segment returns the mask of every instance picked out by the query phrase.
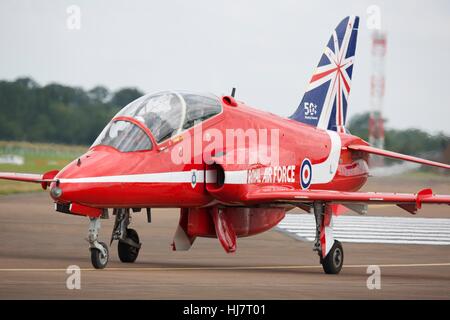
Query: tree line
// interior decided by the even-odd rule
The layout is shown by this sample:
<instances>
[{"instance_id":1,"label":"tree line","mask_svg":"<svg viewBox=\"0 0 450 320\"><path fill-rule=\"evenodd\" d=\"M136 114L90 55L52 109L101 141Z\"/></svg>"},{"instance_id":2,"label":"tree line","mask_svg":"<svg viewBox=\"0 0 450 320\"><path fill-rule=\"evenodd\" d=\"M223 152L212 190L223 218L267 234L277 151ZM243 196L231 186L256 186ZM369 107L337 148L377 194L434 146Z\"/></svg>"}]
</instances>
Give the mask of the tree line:
<instances>
[{"instance_id":1,"label":"tree line","mask_svg":"<svg viewBox=\"0 0 450 320\"><path fill-rule=\"evenodd\" d=\"M450 148L450 136L449 136L442 132L435 134L430 134L419 129L413 128L401 130L390 128L385 128L385 149L410 155L414 155L427 156L441 160L441 155ZM350 119L347 127L352 134L358 136L367 141L368 141L368 132L369 112L355 115Z\"/></svg>"},{"instance_id":2,"label":"tree line","mask_svg":"<svg viewBox=\"0 0 450 320\"><path fill-rule=\"evenodd\" d=\"M54 83L45 86L41 86L31 78L20 78L14 81L0 81L0 140L12 140L36 142L45 142L87 145L91 144L111 118L122 107L144 93L136 88L124 88L112 93L104 86L97 86L87 91L77 87L72 87Z\"/></svg>"}]
</instances>

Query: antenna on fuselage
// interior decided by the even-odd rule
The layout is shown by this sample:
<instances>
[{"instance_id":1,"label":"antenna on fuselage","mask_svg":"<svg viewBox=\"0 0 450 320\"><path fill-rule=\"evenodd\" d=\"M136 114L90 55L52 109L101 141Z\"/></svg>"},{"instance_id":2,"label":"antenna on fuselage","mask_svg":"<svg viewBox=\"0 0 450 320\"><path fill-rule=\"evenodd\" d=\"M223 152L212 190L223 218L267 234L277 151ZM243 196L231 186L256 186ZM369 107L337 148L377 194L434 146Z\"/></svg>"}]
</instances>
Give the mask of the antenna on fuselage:
<instances>
[{"instance_id":1,"label":"antenna on fuselage","mask_svg":"<svg viewBox=\"0 0 450 320\"><path fill-rule=\"evenodd\" d=\"M232 88L231 97L235 98L233 97L235 97L236 88L234 87Z\"/></svg>"}]
</instances>

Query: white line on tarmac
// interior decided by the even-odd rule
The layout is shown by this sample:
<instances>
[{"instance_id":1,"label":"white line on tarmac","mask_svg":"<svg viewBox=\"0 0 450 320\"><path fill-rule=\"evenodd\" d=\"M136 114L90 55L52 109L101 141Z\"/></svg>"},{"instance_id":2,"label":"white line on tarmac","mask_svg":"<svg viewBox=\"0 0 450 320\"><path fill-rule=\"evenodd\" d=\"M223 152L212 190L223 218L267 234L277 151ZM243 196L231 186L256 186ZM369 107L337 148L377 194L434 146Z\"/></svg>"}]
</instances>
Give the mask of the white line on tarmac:
<instances>
[{"instance_id":1,"label":"white line on tarmac","mask_svg":"<svg viewBox=\"0 0 450 320\"><path fill-rule=\"evenodd\" d=\"M95 271L99 272L120 271L199 271L230 270L264 270L287 269L301 269L322 268L321 265L292 265L278 266L233 266L225 267L227 266L215 267L149 267L115 268L107 268L102 270L98 270L93 268L81 268L80 271ZM68 269L60 268L0 268L0 272L64 272ZM377 264L377 266L382 267L445 267L450 266L450 262L444 263L423 263L401 264ZM366 268L370 265L361 265L356 264L352 265L344 265L344 268Z\"/></svg>"}]
</instances>

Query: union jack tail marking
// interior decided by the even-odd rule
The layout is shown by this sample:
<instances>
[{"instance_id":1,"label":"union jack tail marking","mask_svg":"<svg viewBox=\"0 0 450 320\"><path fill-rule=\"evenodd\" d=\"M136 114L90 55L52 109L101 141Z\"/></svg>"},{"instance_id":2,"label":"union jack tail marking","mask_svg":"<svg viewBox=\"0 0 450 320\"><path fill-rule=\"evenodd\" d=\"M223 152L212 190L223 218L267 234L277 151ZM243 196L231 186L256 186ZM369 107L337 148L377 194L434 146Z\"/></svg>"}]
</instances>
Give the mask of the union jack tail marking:
<instances>
[{"instance_id":1,"label":"union jack tail marking","mask_svg":"<svg viewBox=\"0 0 450 320\"><path fill-rule=\"evenodd\" d=\"M335 29L321 57L317 67L309 82L305 93L298 108L290 118L298 121L304 123L324 129L332 130L340 132L345 132L345 124L347 112L348 97L350 92L354 58L355 54L359 21L359 17L355 16L349 16L342 20Z\"/></svg>"}]
</instances>

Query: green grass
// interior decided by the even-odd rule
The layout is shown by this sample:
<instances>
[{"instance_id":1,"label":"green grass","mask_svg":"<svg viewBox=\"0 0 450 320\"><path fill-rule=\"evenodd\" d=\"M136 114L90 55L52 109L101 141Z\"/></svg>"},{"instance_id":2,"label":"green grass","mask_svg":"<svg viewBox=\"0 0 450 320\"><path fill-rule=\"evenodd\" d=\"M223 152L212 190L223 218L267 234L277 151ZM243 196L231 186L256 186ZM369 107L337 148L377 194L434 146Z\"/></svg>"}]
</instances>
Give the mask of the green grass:
<instances>
[{"instance_id":1,"label":"green grass","mask_svg":"<svg viewBox=\"0 0 450 320\"><path fill-rule=\"evenodd\" d=\"M85 146L74 146L55 144L20 142L0 141L0 156L5 155L18 155L24 158L24 165L4 164L0 164L0 172L10 172L43 173L55 169L59 170L86 151L89 148ZM4 180L0 180L0 195L24 192L30 192L42 190L40 184Z\"/></svg>"}]
</instances>

